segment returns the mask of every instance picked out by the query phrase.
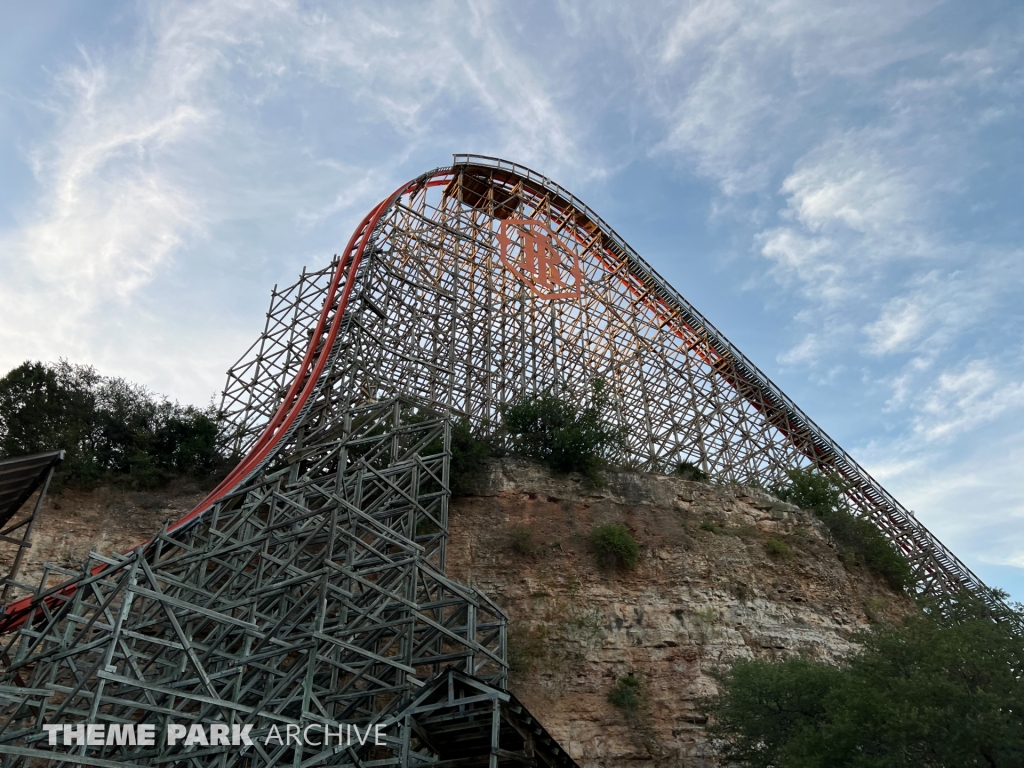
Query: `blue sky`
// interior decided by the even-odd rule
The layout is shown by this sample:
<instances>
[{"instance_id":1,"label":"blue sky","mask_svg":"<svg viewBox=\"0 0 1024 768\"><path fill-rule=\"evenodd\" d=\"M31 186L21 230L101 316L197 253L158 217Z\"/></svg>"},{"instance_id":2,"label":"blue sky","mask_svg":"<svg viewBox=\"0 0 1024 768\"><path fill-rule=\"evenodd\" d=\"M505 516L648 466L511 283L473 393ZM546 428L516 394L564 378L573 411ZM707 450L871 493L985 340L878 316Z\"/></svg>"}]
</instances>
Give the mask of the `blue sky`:
<instances>
[{"instance_id":1,"label":"blue sky","mask_svg":"<svg viewBox=\"0 0 1024 768\"><path fill-rule=\"evenodd\" d=\"M0 370L30 359L83 361L183 401L205 403L222 385L224 372L260 331L271 285L292 281L303 265L318 266L343 247L361 214L400 183L465 151L502 156L543 172L587 202L986 581L1024 597L1024 8L1014 2L819 2L395 3L218 2L4 3L0 17Z\"/></svg>"}]
</instances>

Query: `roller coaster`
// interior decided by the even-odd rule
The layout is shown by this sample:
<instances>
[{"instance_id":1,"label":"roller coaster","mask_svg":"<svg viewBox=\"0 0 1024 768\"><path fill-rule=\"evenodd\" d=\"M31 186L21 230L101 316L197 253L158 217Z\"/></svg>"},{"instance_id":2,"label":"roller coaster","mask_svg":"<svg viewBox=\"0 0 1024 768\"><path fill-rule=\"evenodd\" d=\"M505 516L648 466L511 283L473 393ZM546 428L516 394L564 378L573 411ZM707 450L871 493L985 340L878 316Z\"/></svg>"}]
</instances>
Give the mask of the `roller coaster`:
<instances>
[{"instance_id":1,"label":"roller coaster","mask_svg":"<svg viewBox=\"0 0 1024 768\"><path fill-rule=\"evenodd\" d=\"M95 554L77 571L48 566L40 586L6 607L0 619L0 754L5 765L367 766L573 766L572 758L508 690L507 617L487 596L446 576L452 421L466 418L481 435L496 431L502 409L525 394L550 392L585 405L597 380L604 381L609 420L626 436L612 462L641 471L666 472L687 461L717 481L771 485L796 468L812 468L838 481L853 512L872 521L909 561L919 594L974 593L987 602L998 601L978 578L585 204L550 180L522 166L488 156L456 155L453 162L404 184L365 215L344 250L328 264L273 292L262 335L229 371L220 411L222 448L243 458L196 508L132 551L112 558ZM253 745L48 744L43 724L153 724L161 734L169 724L251 726ZM384 728L384 744L313 744L264 738L273 729L341 724Z\"/></svg>"}]
</instances>

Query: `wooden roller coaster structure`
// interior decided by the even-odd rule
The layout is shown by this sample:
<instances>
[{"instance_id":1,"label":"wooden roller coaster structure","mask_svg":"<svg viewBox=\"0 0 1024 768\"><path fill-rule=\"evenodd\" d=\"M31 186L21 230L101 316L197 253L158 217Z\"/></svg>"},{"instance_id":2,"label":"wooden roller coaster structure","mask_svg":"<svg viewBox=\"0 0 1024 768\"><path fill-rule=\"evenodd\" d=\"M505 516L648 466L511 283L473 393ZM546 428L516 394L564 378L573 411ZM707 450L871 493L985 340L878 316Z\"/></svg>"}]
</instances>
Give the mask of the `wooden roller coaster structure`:
<instances>
[{"instance_id":1,"label":"wooden roller coaster structure","mask_svg":"<svg viewBox=\"0 0 1024 768\"><path fill-rule=\"evenodd\" d=\"M600 379L611 402L608 417L627 436L615 463L659 473L689 461L718 481L772 485L797 468L812 468L840 482L852 510L873 522L912 564L918 593L973 593L991 604L999 601L977 577L579 199L523 166L492 158L458 154L452 163L405 184L366 215L339 258L273 294L264 332L229 372L220 413L223 450L244 458L201 504L145 544L120 557L92 556L79 572L49 566L38 589L4 609L0 630L7 632L0 657L0 753L5 764L256 766L573 766L571 758L507 691L507 618L486 596L445 576L452 419L467 417L480 433L494 431L503 407L526 393L553 392L584 404ZM188 725L212 722L253 725L254 746L48 745L42 725L56 723ZM384 746L261 742L273 727L335 724L384 725Z\"/></svg>"}]
</instances>

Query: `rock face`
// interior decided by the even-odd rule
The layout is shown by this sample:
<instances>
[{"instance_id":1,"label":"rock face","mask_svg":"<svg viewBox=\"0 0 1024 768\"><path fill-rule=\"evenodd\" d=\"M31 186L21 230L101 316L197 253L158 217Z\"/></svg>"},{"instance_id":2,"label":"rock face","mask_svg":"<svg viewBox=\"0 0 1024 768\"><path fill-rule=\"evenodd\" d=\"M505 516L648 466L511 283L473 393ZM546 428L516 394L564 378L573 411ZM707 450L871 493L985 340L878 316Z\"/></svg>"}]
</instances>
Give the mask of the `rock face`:
<instances>
[{"instance_id":1,"label":"rock face","mask_svg":"<svg viewBox=\"0 0 1024 768\"><path fill-rule=\"evenodd\" d=\"M581 765L610 768L643 762L652 766L714 766L720 763L705 736L698 699L716 692L714 668L742 658L780 658L798 654L835 661L851 651L850 633L880 618L894 619L913 609L911 602L864 569L843 567L823 525L812 515L756 489L699 483L658 475L608 471L602 488L578 476L553 476L535 463L508 457L491 463L472 496L452 500L447 561L448 575L486 591L509 613L513 691ZM593 526L607 523L625 524L642 549L639 566L629 571L601 569L589 542ZM628 713L610 703L608 695L621 677L639 678L643 692L640 709Z\"/></svg>"},{"instance_id":2,"label":"rock face","mask_svg":"<svg viewBox=\"0 0 1024 768\"><path fill-rule=\"evenodd\" d=\"M704 734L699 699L716 691L713 669L740 658L780 658L796 654L835 661L851 650L850 633L880 618L895 618L913 609L910 601L861 568L844 568L819 520L756 489L691 482L665 476L609 471L601 488L578 476L554 476L534 462L508 457L490 462L473 495L452 500L447 574L488 593L509 613L513 691L583 767L720 765ZM167 519L177 519L202 498L201 488L184 485L158 493L135 493L105 489L49 495L18 580L38 584L44 561L77 570L90 550L106 554L127 550L149 539ZM589 541L594 525L624 523L641 547L640 564L628 571L601 569ZM627 713L609 703L608 695L619 679L631 675L642 683L642 706Z\"/></svg>"},{"instance_id":3,"label":"rock face","mask_svg":"<svg viewBox=\"0 0 1024 768\"><path fill-rule=\"evenodd\" d=\"M103 487L88 491L67 489L62 492L48 494L33 531L32 547L25 553L17 579L21 584L39 586L45 563L79 573L90 552L107 555L125 552L149 540L158 532L165 521L172 521L181 517L203 498L203 490L193 484L177 482L165 490L154 492L136 492ZM14 547L0 543L0 571L6 576L14 555ZM69 577L51 569L48 580L50 586L66 581ZM17 589L13 597L20 597L24 592ZM36 503L34 497L28 503Z\"/></svg>"}]
</instances>

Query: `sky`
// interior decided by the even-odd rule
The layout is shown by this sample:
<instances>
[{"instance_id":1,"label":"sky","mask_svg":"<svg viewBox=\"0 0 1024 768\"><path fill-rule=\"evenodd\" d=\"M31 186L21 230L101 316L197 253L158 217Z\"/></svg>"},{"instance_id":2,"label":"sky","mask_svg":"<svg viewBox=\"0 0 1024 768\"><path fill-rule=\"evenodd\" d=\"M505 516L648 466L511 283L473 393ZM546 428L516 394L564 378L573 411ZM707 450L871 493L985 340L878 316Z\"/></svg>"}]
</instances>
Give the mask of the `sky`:
<instances>
[{"instance_id":1,"label":"sky","mask_svg":"<svg viewBox=\"0 0 1024 768\"><path fill-rule=\"evenodd\" d=\"M1024 8L1019 2L890 0L826 3L810 0L678 2L234 2L50 2L0 4L0 374L28 359L88 363L185 403L205 404L221 390L225 371L260 333L272 286L291 283L304 266L320 267L342 248L362 214L404 181L466 152L505 157L545 174L586 202L985 581L1024 601Z\"/></svg>"}]
</instances>

